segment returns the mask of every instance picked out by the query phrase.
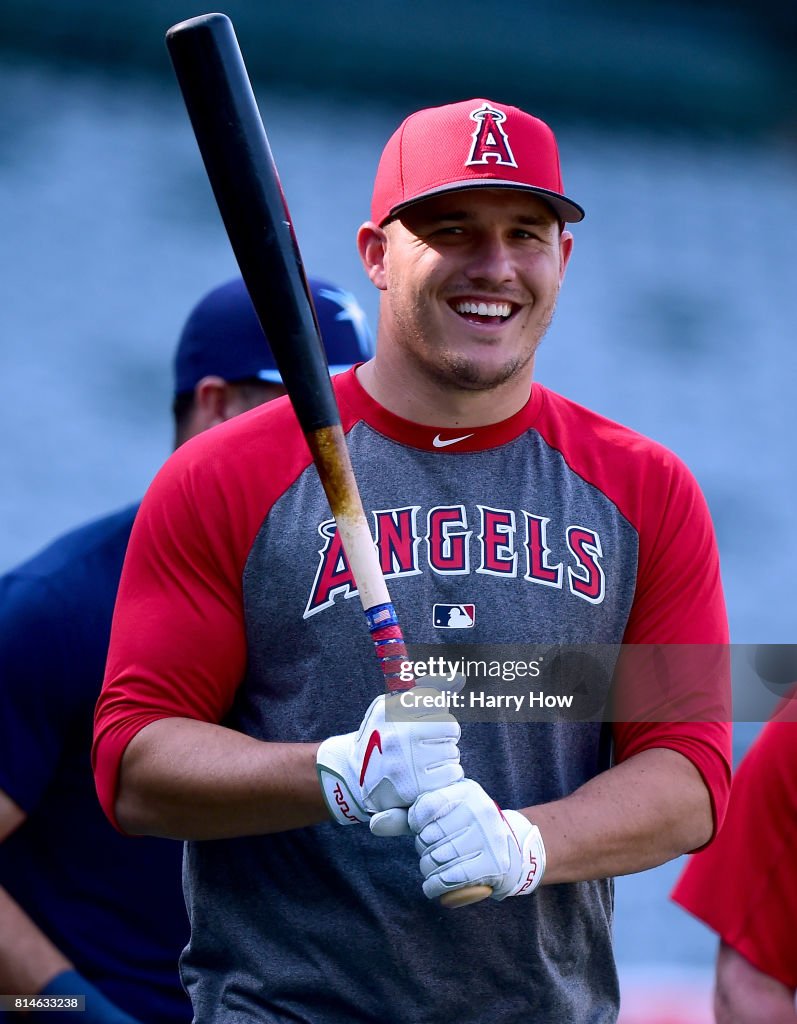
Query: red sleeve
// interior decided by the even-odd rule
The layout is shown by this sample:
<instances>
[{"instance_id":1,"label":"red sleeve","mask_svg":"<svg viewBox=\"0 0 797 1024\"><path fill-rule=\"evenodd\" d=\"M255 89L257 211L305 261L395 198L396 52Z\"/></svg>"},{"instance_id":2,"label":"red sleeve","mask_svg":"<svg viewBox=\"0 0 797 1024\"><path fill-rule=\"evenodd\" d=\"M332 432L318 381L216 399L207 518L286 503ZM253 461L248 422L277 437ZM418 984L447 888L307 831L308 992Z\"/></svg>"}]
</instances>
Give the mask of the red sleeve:
<instances>
[{"instance_id":1,"label":"red sleeve","mask_svg":"<svg viewBox=\"0 0 797 1024\"><path fill-rule=\"evenodd\" d=\"M296 422L280 401L204 433L179 449L161 470L144 499L132 531L115 607L105 681L96 709L93 760L98 796L107 816L116 824L114 809L120 763L129 741L145 726L161 718L182 717L216 723L224 719L246 670L246 640L242 595L242 576L249 550L273 502L311 460L302 435L288 429ZM280 449L280 436L285 437L278 466L268 466L269 453ZM236 431L235 442L228 444L230 430ZM262 437L269 437L269 448L264 450Z\"/></svg>"},{"instance_id":2,"label":"red sleeve","mask_svg":"<svg viewBox=\"0 0 797 1024\"><path fill-rule=\"evenodd\" d=\"M624 638L625 644L727 644L729 639L727 617L721 581L719 557L713 526L705 499L691 473L674 455L661 459L660 471L645 481L634 512L639 533L639 560L636 592Z\"/></svg>"},{"instance_id":3,"label":"red sleeve","mask_svg":"<svg viewBox=\"0 0 797 1024\"><path fill-rule=\"evenodd\" d=\"M709 792L715 836L726 811L731 779L731 721L729 637L716 540L707 505L693 477L683 465L673 458L668 472L649 497L647 527L640 530L640 559L635 597L624 638L624 650L632 668L629 689L619 698L630 706L631 714L619 713L614 729L617 759L621 761L645 749L664 747L680 752L697 768ZM659 671L646 670L655 659Z\"/></svg>"},{"instance_id":4,"label":"red sleeve","mask_svg":"<svg viewBox=\"0 0 797 1024\"><path fill-rule=\"evenodd\" d=\"M717 546L707 504L691 472L672 452L640 435L545 391L546 407L555 408L557 415L546 418L541 431L563 454L570 467L609 497L637 532L639 547L636 590L622 644L638 674L625 673L614 718L615 757L621 761L645 749L663 746L678 751L693 763L705 781L711 799L716 831L724 815L730 786L731 742L730 676L728 662L728 629ZM672 686L664 693L648 672L647 660L663 660ZM712 671L701 671L709 663Z\"/></svg>"},{"instance_id":5,"label":"red sleeve","mask_svg":"<svg viewBox=\"0 0 797 1024\"><path fill-rule=\"evenodd\" d=\"M793 989L797 987L797 950L793 941L797 915L797 873L794 854L797 849L797 721L780 721L768 723L737 769L725 822L712 845L690 859L671 896L674 900L717 932L720 938L760 970Z\"/></svg>"}]
</instances>

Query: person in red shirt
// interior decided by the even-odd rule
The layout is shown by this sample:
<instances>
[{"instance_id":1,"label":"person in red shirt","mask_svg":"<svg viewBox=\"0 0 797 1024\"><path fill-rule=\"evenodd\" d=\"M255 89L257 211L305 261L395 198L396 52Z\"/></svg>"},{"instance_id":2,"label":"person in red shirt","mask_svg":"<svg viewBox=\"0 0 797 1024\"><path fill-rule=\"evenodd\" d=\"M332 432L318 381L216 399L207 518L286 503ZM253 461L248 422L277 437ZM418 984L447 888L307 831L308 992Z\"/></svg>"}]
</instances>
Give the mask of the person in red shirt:
<instances>
[{"instance_id":1,"label":"person in red shirt","mask_svg":"<svg viewBox=\"0 0 797 1024\"><path fill-rule=\"evenodd\" d=\"M725 821L713 844L690 858L672 893L674 901L709 926L720 937L715 980L715 1014L718 1024L797 1024L794 995L797 990L797 870L797 702L788 700L771 722L767 723L740 763L735 774Z\"/></svg>"}]
</instances>

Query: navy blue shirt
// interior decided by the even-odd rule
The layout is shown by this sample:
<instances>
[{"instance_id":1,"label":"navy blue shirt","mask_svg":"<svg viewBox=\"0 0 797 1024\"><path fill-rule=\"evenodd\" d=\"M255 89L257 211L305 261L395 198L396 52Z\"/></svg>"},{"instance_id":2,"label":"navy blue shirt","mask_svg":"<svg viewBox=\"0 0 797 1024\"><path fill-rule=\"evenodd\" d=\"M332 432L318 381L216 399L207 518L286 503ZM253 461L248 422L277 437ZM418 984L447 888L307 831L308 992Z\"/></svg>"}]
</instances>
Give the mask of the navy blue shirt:
<instances>
[{"instance_id":1,"label":"navy blue shirt","mask_svg":"<svg viewBox=\"0 0 797 1024\"><path fill-rule=\"evenodd\" d=\"M136 505L65 534L34 558L0 578L0 788L28 814L25 823L0 844L0 883L77 969L118 1006L147 1024L184 1024L192 1019L190 1003L179 981L177 965L189 931L181 884L182 844L162 839L125 837L115 831L104 816L96 796L90 760L93 713L102 682L115 597Z\"/></svg>"}]
</instances>

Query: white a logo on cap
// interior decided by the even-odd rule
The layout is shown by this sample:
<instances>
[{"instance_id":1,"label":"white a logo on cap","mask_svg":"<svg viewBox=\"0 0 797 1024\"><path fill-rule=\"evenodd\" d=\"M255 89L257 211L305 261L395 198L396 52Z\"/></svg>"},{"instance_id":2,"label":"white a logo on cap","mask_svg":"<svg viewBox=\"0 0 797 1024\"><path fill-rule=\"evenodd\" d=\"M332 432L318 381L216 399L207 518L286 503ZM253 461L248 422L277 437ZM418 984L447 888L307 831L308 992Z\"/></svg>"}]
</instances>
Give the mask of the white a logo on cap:
<instances>
[{"instance_id":1,"label":"white a logo on cap","mask_svg":"<svg viewBox=\"0 0 797 1024\"><path fill-rule=\"evenodd\" d=\"M502 127L502 122L506 121L506 114L486 103L469 114L470 118L476 122L477 126L472 136L473 140L468 158L464 165L485 164L492 159L499 165L517 167L508 138Z\"/></svg>"}]
</instances>

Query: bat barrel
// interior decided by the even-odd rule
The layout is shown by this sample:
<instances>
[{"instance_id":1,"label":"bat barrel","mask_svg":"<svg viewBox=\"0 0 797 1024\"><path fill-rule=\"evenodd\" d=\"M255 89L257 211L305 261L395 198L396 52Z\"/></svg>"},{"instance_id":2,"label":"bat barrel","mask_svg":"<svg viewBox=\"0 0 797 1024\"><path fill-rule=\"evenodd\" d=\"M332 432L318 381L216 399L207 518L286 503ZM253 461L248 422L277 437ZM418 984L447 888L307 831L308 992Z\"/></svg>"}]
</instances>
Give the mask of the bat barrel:
<instances>
[{"instance_id":1,"label":"bat barrel","mask_svg":"<svg viewBox=\"0 0 797 1024\"><path fill-rule=\"evenodd\" d=\"M340 423L327 367L327 363L296 238L266 134L231 21L224 14L208 14L174 25L167 33L166 42L209 179L243 277L304 432Z\"/></svg>"}]
</instances>

